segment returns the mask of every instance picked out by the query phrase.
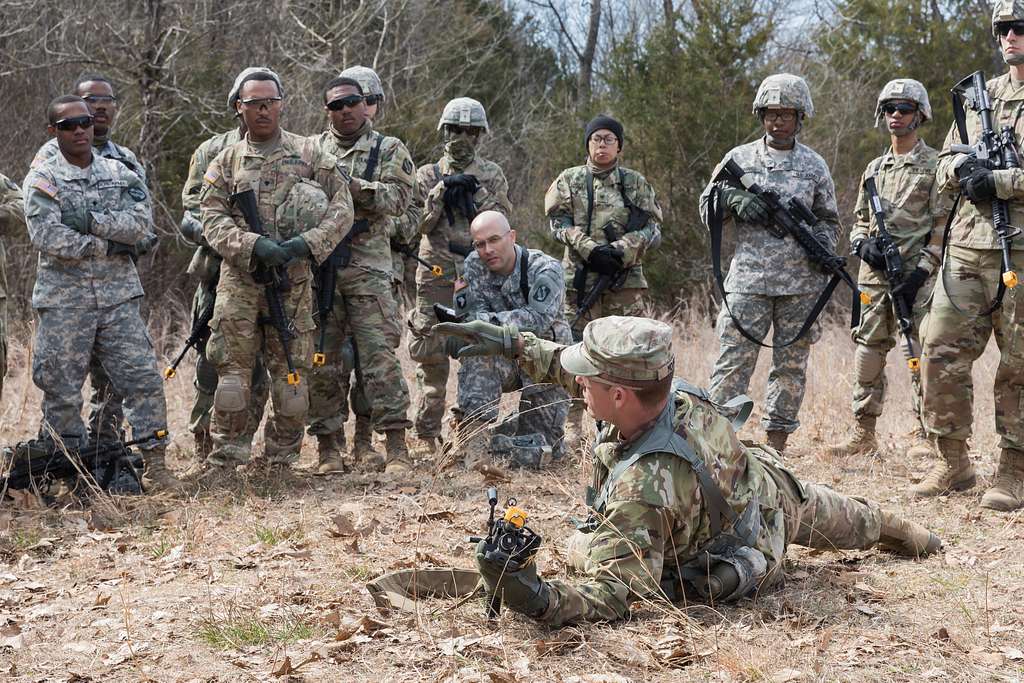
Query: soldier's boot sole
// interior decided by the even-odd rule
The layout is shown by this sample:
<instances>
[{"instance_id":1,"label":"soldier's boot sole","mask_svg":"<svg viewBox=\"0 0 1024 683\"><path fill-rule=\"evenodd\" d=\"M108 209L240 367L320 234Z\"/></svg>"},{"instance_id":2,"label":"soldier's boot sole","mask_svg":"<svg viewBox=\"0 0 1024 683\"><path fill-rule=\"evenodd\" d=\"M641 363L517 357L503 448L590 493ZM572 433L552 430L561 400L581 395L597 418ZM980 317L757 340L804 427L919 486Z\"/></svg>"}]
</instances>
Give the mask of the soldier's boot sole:
<instances>
[{"instance_id":1,"label":"soldier's boot sole","mask_svg":"<svg viewBox=\"0 0 1024 683\"><path fill-rule=\"evenodd\" d=\"M886 549L899 554L912 557L923 557L939 551L942 547L942 542L940 538L921 525L907 519L883 510L881 514L881 526L878 544Z\"/></svg>"},{"instance_id":2,"label":"soldier's boot sole","mask_svg":"<svg viewBox=\"0 0 1024 683\"><path fill-rule=\"evenodd\" d=\"M910 487L910 493L915 497L922 498L939 496L954 492L966 491L976 486L977 480L975 471L972 464L968 462L965 466L954 469L944 462L936 464L920 483Z\"/></svg>"}]
</instances>

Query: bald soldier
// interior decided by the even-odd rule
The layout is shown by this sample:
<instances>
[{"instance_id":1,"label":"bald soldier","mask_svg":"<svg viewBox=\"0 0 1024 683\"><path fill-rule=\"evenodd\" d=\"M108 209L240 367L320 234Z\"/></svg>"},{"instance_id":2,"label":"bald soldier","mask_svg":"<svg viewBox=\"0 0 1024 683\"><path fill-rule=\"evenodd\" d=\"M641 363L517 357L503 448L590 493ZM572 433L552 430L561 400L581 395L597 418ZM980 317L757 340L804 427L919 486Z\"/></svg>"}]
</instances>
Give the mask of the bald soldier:
<instances>
[{"instance_id":1,"label":"bald soldier","mask_svg":"<svg viewBox=\"0 0 1024 683\"><path fill-rule=\"evenodd\" d=\"M521 466L540 467L563 454L562 436L570 399L560 387L535 383L512 361L504 358L472 356L464 358L459 368L457 402L452 410L453 422L460 436L454 440L465 448L471 465L488 454ZM544 252L516 245L516 234L503 214L496 211L483 211L470 225L471 244L475 250L465 260L463 274L455 283L455 314L465 319L480 320L496 324L512 324L541 338L562 343L571 343L571 333L563 311L564 291L562 265ZM521 391L517 414L496 425L501 394L514 391ZM448 338L445 349L454 358L460 346L457 339Z\"/></svg>"},{"instance_id":2,"label":"bald soldier","mask_svg":"<svg viewBox=\"0 0 1024 683\"><path fill-rule=\"evenodd\" d=\"M520 563L484 539L477 547L476 561L489 594L499 594L508 608L553 626L585 621L608 621L628 617L630 603L642 598L690 593L718 602L737 600L781 583L785 548L791 543L824 549L866 549L877 545L906 556L924 556L941 549L941 539L919 525L880 508L870 500L842 495L825 486L802 482L780 464L773 448L740 442L735 429L750 408L726 416L703 390L673 377L672 327L650 319L612 316L588 323L581 342L570 347L521 332L513 325L495 325L481 321L439 324L433 331L465 340L460 358L484 355L514 359L534 381L557 383L575 397L582 397L591 416L605 423L594 448L592 485L586 494L591 516L570 542L569 563L584 576L580 583L541 579L534 558Z\"/></svg>"}]
</instances>

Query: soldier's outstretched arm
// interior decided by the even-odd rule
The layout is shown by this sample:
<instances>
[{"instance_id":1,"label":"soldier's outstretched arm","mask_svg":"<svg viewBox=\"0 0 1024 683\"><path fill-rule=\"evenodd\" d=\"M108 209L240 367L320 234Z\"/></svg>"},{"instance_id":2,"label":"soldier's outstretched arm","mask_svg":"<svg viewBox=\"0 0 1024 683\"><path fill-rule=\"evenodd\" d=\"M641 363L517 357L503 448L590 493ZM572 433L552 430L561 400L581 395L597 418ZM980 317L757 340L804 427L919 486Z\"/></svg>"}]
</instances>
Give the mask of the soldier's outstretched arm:
<instances>
[{"instance_id":1,"label":"soldier's outstretched arm","mask_svg":"<svg viewBox=\"0 0 1024 683\"><path fill-rule=\"evenodd\" d=\"M152 211L150 195L141 177L117 164L118 174L129 183L122 193L120 201L116 208L106 208L101 211L91 211L92 218L90 230L93 234L111 241L129 245L155 240L156 236L152 229Z\"/></svg>"},{"instance_id":2,"label":"soldier's outstretched arm","mask_svg":"<svg viewBox=\"0 0 1024 683\"><path fill-rule=\"evenodd\" d=\"M33 247L42 253L66 259L80 259L88 257L106 255L108 241L64 223L55 179L32 170L24 181L24 210L27 228Z\"/></svg>"}]
</instances>

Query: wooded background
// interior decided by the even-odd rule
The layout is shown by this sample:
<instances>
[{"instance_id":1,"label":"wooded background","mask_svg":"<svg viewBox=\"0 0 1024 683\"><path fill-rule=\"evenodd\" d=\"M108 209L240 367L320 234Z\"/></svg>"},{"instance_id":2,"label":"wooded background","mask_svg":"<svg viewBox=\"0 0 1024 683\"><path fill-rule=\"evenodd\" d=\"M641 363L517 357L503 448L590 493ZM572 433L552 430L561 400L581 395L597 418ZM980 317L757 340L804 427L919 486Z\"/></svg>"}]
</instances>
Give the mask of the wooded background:
<instances>
[{"instance_id":1,"label":"wooded background","mask_svg":"<svg viewBox=\"0 0 1024 683\"><path fill-rule=\"evenodd\" d=\"M0 100L6 105L7 133L0 154L0 171L20 183L35 152L46 139L45 107L52 97L66 93L82 72L100 72L115 80L121 113L112 139L133 149L148 168L161 245L140 261L150 307L184 314L193 286L184 273L190 251L175 235L180 215L180 192L192 151L203 140L234 125L225 97L236 74L247 65L267 65L281 74L286 90L285 128L308 135L323 129L322 85L348 65L363 64L378 70L388 97L377 127L404 140L418 165L436 160L442 150L436 123L447 99L471 95L486 106L491 128L481 151L504 167L515 208L513 224L532 246L551 247L543 214L543 193L561 169L583 161L582 127L591 116L602 111L621 119L626 129L625 164L642 172L654 186L664 212L663 242L646 267L654 299L661 308L708 304L711 280L706 233L697 216L697 199L715 163L732 147L760 135L750 104L760 79L781 70L805 76L811 87L817 115L806 124L800 139L823 155L835 179L842 218L848 229L860 172L887 144L886 135L872 128L875 97L886 80L912 76L928 87L936 120L921 130L929 144L939 146L951 122L949 87L976 68L992 76L1005 70L990 30L991 5L984 0L847 0L827 2L768 0L287 0L110 0L102 4L77 0L0 0ZM12 298L10 317L16 332L25 330L36 258L25 236L7 239Z\"/></svg>"}]
</instances>

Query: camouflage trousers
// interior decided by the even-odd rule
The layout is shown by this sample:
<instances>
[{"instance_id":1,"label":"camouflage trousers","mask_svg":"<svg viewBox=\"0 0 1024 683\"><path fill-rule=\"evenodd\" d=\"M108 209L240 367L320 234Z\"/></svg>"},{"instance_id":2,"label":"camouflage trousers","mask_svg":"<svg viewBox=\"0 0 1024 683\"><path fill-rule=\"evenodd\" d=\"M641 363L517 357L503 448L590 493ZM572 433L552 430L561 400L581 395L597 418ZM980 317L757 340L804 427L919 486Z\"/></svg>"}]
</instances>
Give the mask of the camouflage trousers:
<instances>
[{"instance_id":1,"label":"camouflage trousers","mask_svg":"<svg viewBox=\"0 0 1024 683\"><path fill-rule=\"evenodd\" d=\"M193 434L198 448L210 448L210 423L218 381L217 369L209 359L207 353L207 343L196 349L197 355L194 385L195 397L189 417L189 429ZM252 439L262 420L270 389L268 376L261 357L258 357L250 379L251 392L249 406L249 418L247 423L245 441L251 445ZM196 320L213 294L208 291L204 285L197 288L193 298L192 319Z\"/></svg>"},{"instance_id":2,"label":"camouflage trousers","mask_svg":"<svg viewBox=\"0 0 1024 683\"><path fill-rule=\"evenodd\" d=\"M416 373L417 394L413 418L416 435L424 439L436 438L440 436L445 407L447 385L450 367L449 359L445 352L443 338L430 334L430 329L437 321L432 307L436 302L450 307L453 302L454 282L445 277L437 278L420 269L417 273L417 287L415 305L409 316L410 335L408 347L411 359L418 363Z\"/></svg>"},{"instance_id":3,"label":"camouflage trousers","mask_svg":"<svg viewBox=\"0 0 1024 683\"><path fill-rule=\"evenodd\" d=\"M7 306L6 298L0 298L0 400L2 400L4 379L7 367L7 337L6 324L7 316L6 312Z\"/></svg>"},{"instance_id":4,"label":"camouflage trousers","mask_svg":"<svg viewBox=\"0 0 1024 683\"><path fill-rule=\"evenodd\" d=\"M114 306L98 309L43 308L36 311L37 328L32 370L34 383L43 393L43 420L56 434L66 437L85 438L85 427L81 417L83 384L92 358L98 359L117 394L124 397L124 408L133 435L138 438L167 427L165 397L153 347L139 311L139 301L135 299Z\"/></svg>"},{"instance_id":5,"label":"camouflage trousers","mask_svg":"<svg viewBox=\"0 0 1024 683\"><path fill-rule=\"evenodd\" d=\"M1001 276L1001 253L995 250L978 250L952 246L947 251L946 262L948 290L941 281L935 287L931 306L922 330L923 413L926 430L930 436L966 441L972 434L973 396L972 366L984 351L990 336L994 335L999 351L999 360L994 380L995 422L1000 448L1024 449L1024 285L1007 289L1000 309L986 316L978 316L989 307ZM1022 261L1020 252L1013 252L1018 262ZM968 313L963 314L956 310L953 303Z\"/></svg>"},{"instance_id":6,"label":"camouflage trousers","mask_svg":"<svg viewBox=\"0 0 1024 683\"><path fill-rule=\"evenodd\" d=\"M351 396L354 410L367 409L373 429L379 432L408 428L409 391L394 349L394 321L398 314L387 281L364 275L358 280L344 272L345 277L340 278L331 315L326 322L325 345L326 365L314 369L311 383L309 429L310 434L332 434L343 431L349 410L347 398ZM358 379L355 383L350 382L353 371ZM345 353L345 344L350 344L351 353ZM356 389L361 383L363 391Z\"/></svg>"},{"instance_id":7,"label":"camouflage trousers","mask_svg":"<svg viewBox=\"0 0 1024 683\"><path fill-rule=\"evenodd\" d=\"M551 448L554 458L561 457L564 426L569 407L569 398L566 392L556 385L533 383L514 361L497 357L470 357L461 361L458 376L457 404L452 410L453 417L463 425L473 422L488 424L498 420L499 404L502 393L522 390L517 412L493 428L493 433L514 436L540 435Z\"/></svg>"},{"instance_id":8,"label":"camouflage trousers","mask_svg":"<svg viewBox=\"0 0 1024 683\"><path fill-rule=\"evenodd\" d=\"M851 332L855 347L855 383L852 406L855 417L878 416L882 413L887 381L885 373L886 357L893 346L899 344L905 360L909 360L903 335L900 331L894 306L887 285L863 285L859 287L871 297L871 303L861 307L859 324ZM919 329L927 311L934 279L930 279L919 291L913 309L913 322L912 341L916 354L920 355ZM911 381L913 405L907 407L915 427L921 423L921 376L908 369L906 373Z\"/></svg>"},{"instance_id":9,"label":"camouflage trousers","mask_svg":"<svg viewBox=\"0 0 1024 683\"><path fill-rule=\"evenodd\" d=\"M772 361L765 400L765 415L761 423L765 430L792 432L799 427L798 415L805 391L806 366L811 344L820 337L820 323L815 323L804 338L787 347L771 349ZM772 344L787 342L796 335L813 306L816 294L771 296L745 293L728 293L728 302L732 313L747 332L757 339L764 340L771 326L773 330ZM713 400L720 403L746 392L761 348L743 337L723 304L717 320L717 332L720 342L720 354L713 367L708 390Z\"/></svg>"}]
</instances>

